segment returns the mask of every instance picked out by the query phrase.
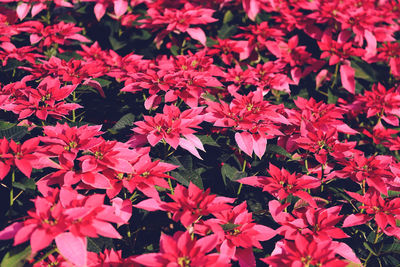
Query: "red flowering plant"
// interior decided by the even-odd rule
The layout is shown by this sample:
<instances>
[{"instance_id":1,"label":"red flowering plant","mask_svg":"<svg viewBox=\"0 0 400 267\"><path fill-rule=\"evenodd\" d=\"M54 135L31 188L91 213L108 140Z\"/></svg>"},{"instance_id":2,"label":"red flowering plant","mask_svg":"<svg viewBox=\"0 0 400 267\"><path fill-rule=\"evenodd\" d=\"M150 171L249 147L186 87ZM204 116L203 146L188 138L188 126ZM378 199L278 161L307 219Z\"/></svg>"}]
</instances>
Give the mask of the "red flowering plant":
<instances>
[{"instance_id":1,"label":"red flowering plant","mask_svg":"<svg viewBox=\"0 0 400 267\"><path fill-rule=\"evenodd\" d=\"M229 259L222 254L218 254L214 253L206 254L215 248L217 238L214 234L197 240L192 238L188 232L176 232L173 237L163 234L161 235L160 242L160 253L150 253L134 257L133 261L144 266L165 266L169 265L174 266L188 266L192 265L197 266L229 266Z\"/></svg>"},{"instance_id":2,"label":"red flowering plant","mask_svg":"<svg viewBox=\"0 0 400 267\"><path fill-rule=\"evenodd\" d=\"M399 54L400 8L397 1L375 0L324 1L232 0L205 1L193 0L86 0L82 1L0 0L0 199L4 202L0 211L0 266L62 266L67 267L104 266L354 266L396 266L400 264L400 154L399 120L400 114L400 58Z\"/></svg>"},{"instance_id":3,"label":"red flowering plant","mask_svg":"<svg viewBox=\"0 0 400 267\"><path fill-rule=\"evenodd\" d=\"M68 113L82 107L82 106L76 103L67 103L63 100L70 95L75 89L77 85L68 85L61 87L59 79L48 76L43 79L39 84L36 89L30 87L14 89L20 90L17 98L16 96L9 111L19 114L19 119L24 119L34 115L41 120L45 121L48 115L58 118L70 114Z\"/></svg>"},{"instance_id":4,"label":"red flowering plant","mask_svg":"<svg viewBox=\"0 0 400 267\"><path fill-rule=\"evenodd\" d=\"M199 6L194 6L188 1L184 6L177 9L167 8L162 10L150 7L147 12L150 18L143 20L143 28L149 28L153 31L162 30L157 35L155 39L157 46L160 46L164 39L168 34L173 32L178 34L186 32L190 37L198 41L203 45L206 45L206 36L203 30L199 27L191 27L192 25L207 24L217 21L218 20L212 17L214 10L206 8L202 8Z\"/></svg>"}]
</instances>

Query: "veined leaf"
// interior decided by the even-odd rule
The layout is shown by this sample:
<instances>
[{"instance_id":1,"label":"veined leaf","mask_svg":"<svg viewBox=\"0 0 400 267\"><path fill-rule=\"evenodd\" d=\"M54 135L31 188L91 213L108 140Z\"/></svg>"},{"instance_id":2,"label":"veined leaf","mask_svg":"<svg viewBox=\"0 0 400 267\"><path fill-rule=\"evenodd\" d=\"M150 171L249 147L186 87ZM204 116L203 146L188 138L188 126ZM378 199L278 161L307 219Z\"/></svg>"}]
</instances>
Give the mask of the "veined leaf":
<instances>
[{"instance_id":1,"label":"veined leaf","mask_svg":"<svg viewBox=\"0 0 400 267\"><path fill-rule=\"evenodd\" d=\"M0 130L0 139L4 137L5 137L8 139L13 139L14 141L18 141L24 137L28 132L27 128L22 126L14 126L12 127L4 130Z\"/></svg>"},{"instance_id":2,"label":"veined leaf","mask_svg":"<svg viewBox=\"0 0 400 267\"><path fill-rule=\"evenodd\" d=\"M232 230L241 225L238 224L228 223L226 224L221 225L221 226L225 232L226 231Z\"/></svg>"},{"instance_id":3,"label":"veined leaf","mask_svg":"<svg viewBox=\"0 0 400 267\"><path fill-rule=\"evenodd\" d=\"M233 25L230 26L226 24L224 24L218 31L218 37L221 39L226 39L230 37L236 33L237 29L237 27Z\"/></svg>"},{"instance_id":4,"label":"veined leaf","mask_svg":"<svg viewBox=\"0 0 400 267\"><path fill-rule=\"evenodd\" d=\"M16 125L15 123L11 123L6 121L0 121L0 130L6 130L11 128L15 126Z\"/></svg>"},{"instance_id":5,"label":"veined leaf","mask_svg":"<svg viewBox=\"0 0 400 267\"><path fill-rule=\"evenodd\" d=\"M191 155L187 155L183 157L171 157L171 163L180 166L177 171L172 171L171 174L177 181L183 185L188 186L189 186L190 182L191 182L200 188L203 189L203 182L200 175L204 170L204 168L195 169L194 171L193 166L193 161Z\"/></svg>"},{"instance_id":6,"label":"veined leaf","mask_svg":"<svg viewBox=\"0 0 400 267\"><path fill-rule=\"evenodd\" d=\"M205 135L199 135L198 138L200 139L203 144L203 145L207 145L212 146L219 147L219 145L211 136Z\"/></svg>"},{"instance_id":7,"label":"veined leaf","mask_svg":"<svg viewBox=\"0 0 400 267\"><path fill-rule=\"evenodd\" d=\"M278 154L289 158L292 159L292 155L289 153L283 148L277 145L272 144L268 144L270 145L267 145L266 152L274 152Z\"/></svg>"},{"instance_id":8,"label":"veined leaf","mask_svg":"<svg viewBox=\"0 0 400 267\"><path fill-rule=\"evenodd\" d=\"M110 83L111 85L111 81L105 79L97 78L92 79L98 82L99 82L102 87L107 87Z\"/></svg>"},{"instance_id":9,"label":"veined leaf","mask_svg":"<svg viewBox=\"0 0 400 267\"><path fill-rule=\"evenodd\" d=\"M357 58L353 57L352 60L352 66L355 71L355 78L358 78L363 79L370 82L376 82L376 79L373 68L372 69L371 65Z\"/></svg>"},{"instance_id":10,"label":"veined leaf","mask_svg":"<svg viewBox=\"0 0 400 267\"><path fill-rule=\"evenodd\" d=\"M364 242L363 244L366 249L371 252L374 256L378 256L376 253L367 242Z\"/></svg>"},{"instance_id":11,"label":"veined leaf","mask_svg":"<svg viewBox=\"0 0 400 267\"><path fill-rule=\"evenodd\" d=\"M121 117L118 121L111 129L117 131L122 129L126 127L127 126L131 126L135 119L135 117L132 113L128 113Z\"/></svg>"},{"instance_id":12,"label":"veined leaf","mask_svg":"<svg viewBox=\"0 0 400 267\"><path fill-rule=\"evenodd\" d=\"M103 251L104 249L108 249L115 248L112 240L114 240L112 238L108 238L100 236L97 238L87 238L88 243L87 244L87 250L92 252L99 253Z\"/></svg>"},{"instance_id":13,"label":"veined leaf","mask_svg":"<svg viewBox=\"0 0 400 267\"><path fill-rule=\"evenodd\" d=\"M173 55L176 56L179 54L178 49L179 51L179 47L175 45L171 46L170 50Z\"/></svg>"},{"instance_id":14,"label":"veined leaf","mask_svg":"<svg viewBox=\"0 0 400 267\"><path fill-rule=\"evenodd\" d=\"M225 182L227 177L229 180L235 181L239 179L247 176L247 173L236 169L228 164L224 164L221 168L221 173L224 180Z\"/></svg>"},{"instance_id":15,"label":"veined leaf","mask_svg":"<svg viewBox=\"0 0 400 267\"><path fill-rule=\"evenodd\" d=\"M223 20L223 24L226 24L230 22L234 17L231 11L232 10L228 10L225 14Z\"/></svg>"},{"instance_id":16,"label":"veined leaf","mask_svg":"<svg viewBox=\"0 0 400 267\"><path fill-rule=\"evenodd\" d=\"M20 182L15 182L13 183L13 187L20 189L24 191L28 190L26 189L35 190L36 188L36 184L34 180L29 178L23 177Z\"/></svg>"},{"instance_id":17,"label":"veined leaf","mask_svg":"<svg viewBox=\"0 0 400 267\"><path fill-rule=\"evenodd\" d=\"M1 263L1 267L23 267L27 259L31 253L31 248L32 247L28 246L26 247L18 247L14 248L5 255Z\"/></svg>"}]
</instances>

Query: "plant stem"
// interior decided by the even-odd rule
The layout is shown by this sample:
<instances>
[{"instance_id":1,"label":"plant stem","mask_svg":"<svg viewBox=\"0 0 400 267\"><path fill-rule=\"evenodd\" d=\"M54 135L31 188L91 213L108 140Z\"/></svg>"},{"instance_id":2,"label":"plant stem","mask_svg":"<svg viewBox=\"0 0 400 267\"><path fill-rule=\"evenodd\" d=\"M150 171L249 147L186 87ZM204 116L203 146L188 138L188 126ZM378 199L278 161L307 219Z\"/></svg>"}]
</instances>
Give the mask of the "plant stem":
<instances>
[{"instance_id":1,"label":"plant stem","mask_svg":"<svg viewBox=\"0 0 400 267\"><path fill-rule=\"evenodd\" d=\"M362 190L364 196L366 192L365 188L366 186L366 181L365 178L362 182Z\"/></svg>"},{"instance_id":2,"label":"plant stem","mask_svg":"<svg viewBox=\"0 0 400 267\"><path fill-rule=\"evenodd\" d=\"M324 166L325 165L321 164L321 193L323 192L324 186Z\"/></svg>"},{"instance_id":3,"label":"plant stem","mask_svg":"<svg viewBox=\"0 0 400 267\"><path fill-rule=\"evenodd\" d=\"M400 156L398 150L395 150L394 153L397 160L400 160Z\"/></svg>"},{"instance_id":4,"label":"plant stem","mask_svg":"<svg viewBox=\"0 0 400 267\"><path fill-rule=\"evenodd\" d=\"M39 263L47 258L47 257L55 252L59 252L58 251L57 247L56 247L52 249L45 254L39 259L34 263L34 265Z\"/></svg>"},{"instance_id":5,"label":"plant stem","mask_svg":"<svg viewBox=\"0 0 400 267\"><path fill-rule=\"evenodd\" d=\"M25 191L21 191L13 198L13 202L15 202L15 200Z\"/></svg>"},{"instance_id":6,"label":"plant stem","mask_svg":"<svg viewBox=\"0 0 400 267\"><path fill-rule=\"evenodd\" d=\"M75 122L76 120L76 115L75 110L76 109L72 110L72 122ZM77 100L75 91L73 91L72 94L73 99L72 99L75 104L76 101Z\"/></svg>"},{"instance_id":7,"label":"plant stem","mask_svg":"<svg viewBox=\"0 0 400 267\"><path fill-rule=\"evenodd\" d=\"M237 192L237 196L239 196L240 195L243 184L241 182L240 184Z\"/></svg>"},{"instance_id":8,"label":"plant stem","mask_svg":"<svg viewBox=\"0 0 400 267\"><path fill-rule=\"evenodd\" d=\"M337 63L335 68L334 79L332 84L331 89L335 89L334 88L337 82L337 77L339 69L339 63Z\"/></svg>"},{"instance_id":9,"label":"plant stem","mask_svg":"<svg viewBox=\"0 0 400 267\"><path fill-rule=\"evenodd\" d=\"M12 206L14 202L14 198L13 193L14 195L13 189L13 185L15 181L15 168L13 168L11 181L10 190L10 207Z\"/></svg>"},{"instance_id":10,"label":"plant stem","mask_svg":"<svg viewBox=\"0 0 400 267\"><path fill-rule=\"evenodd\" d=\"M130 198L129 199L131 202L135 199L138 194L137 195L137 191L134 191L134 192Z\"/></svg>"},{"instance_id":11,"label":"plant stem","mask_svg":"<svg viewBox=\"0 0 400 267\"><path fill-rule=\"evenodd\" d=\"M172 186L171 178L168 178L168 183L170 187L171 194L174 195L174 188Z\"/></svg>"},{"instance_id":12,"label":"plant stem","mask_svg":"<svg viewBox=\"0 0 400 267\"><path fill-rule=\"evenodd\" d=\"M181 48L180 54L183 55L184 54L184 50L186 43L186 39L184 39L182 43Z\"/></svg>"},{"instance_id":13,"label":"plant stem","mask_svg":"<svg viewBox=\"0 0 400 267\"><path fill-rule=\"evenodd\" d=\"M245 171L246 166L247 162L245 158L244 160L242 168L242 171L240 172L244 173ZM237 192L237 196L238 196L240 195L243 184L241 182L240 184Z\"/></svg>"},{"instance_id":14,"label":"plant stem","mask_svg":"<svg viewBox=\"0 0 400 267\"><path fill-rule=\"evenodd\" d=\"M308 161L306 158L305 160L304 164L305 162L305 167L307 171L307 176L309 173L308 165Z\"/></svg>"},{"instance_id":15,"label":"plant stem","mask_svg":"<svg viewBox=\"0 0 400 267\"><path fill-rule=\"evenodd\" d=\"M376 244L378 240L381 235L379 233L380 227L378 226L373 244ZM372 256L373 254L371 250L370 252L366 259L365 258L364 266L366 267L369 260Z\"/></svg>"}]
</instances>

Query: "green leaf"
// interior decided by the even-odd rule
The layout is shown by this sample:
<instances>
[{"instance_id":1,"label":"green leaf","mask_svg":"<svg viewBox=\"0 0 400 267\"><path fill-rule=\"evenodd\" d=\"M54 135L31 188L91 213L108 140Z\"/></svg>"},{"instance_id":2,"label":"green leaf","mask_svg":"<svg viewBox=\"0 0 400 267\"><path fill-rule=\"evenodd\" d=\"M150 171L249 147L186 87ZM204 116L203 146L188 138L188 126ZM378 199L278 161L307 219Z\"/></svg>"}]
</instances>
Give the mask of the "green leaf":
<instances>
[{"instance_id":1,"label":"green leaf","mask_svg":"<svg viewBox=\"0 0 400 267\"><path fill-rule=\"evenodd\" d=\"M328 104L336 104L336 103L338 99L338 97L334 95L330 89L328 89Z\"/></svg>"},{"instance_id":2,"label":"green leaf","mask_svg":"<svg viewBox=\"0 0 400 267\"><path fill-rule=\"evenodd\" d=\"M203 189L203 182L201 178L201 173L205 171L205 169L204 168L200 168L195 170L193 170L193 161L191 156L190 155L186 155L178 158L174 156L171 157L171 163L180 166L177 171L173 171L171 172L171 176L175 178L178 182L186 186L189 186L190 181L191 182L200 188Z\"/></svg>"},{"instance_id":3,"label":"green leaf","mask_svg":"<svg viewBox=\"0 0 400 267\"><path fill-rule=\"evenodd\" d=\"M112 83L111 81L105 79L97 78L92 79L100 83L101 87L106 87Z\"/></svg>"},{"instance_id":4,"label":"green leaf","mask_svg":"<svg viewBox=\"0 0 400 267\"><path fill-rule=\"evenodd\" d=\"M195 172L187 170L183 170L181 168L179 172L178 172L175 171L171 172L171 177L172 176L181 184L185 186L189 186L190 182L191 182L201 189L203 189L203 183L201 177Z\"/></svg>"},{"instance_id":5,"label":"green leaf","mask_svg":"<svg viewBox=\"0 0 400 267\"><path fill-rule=\"evenodd\" d=\"M108 238L100 236L97 238L87 238L88 242L87 243L87 250L93 252L98 253L103 252L104 249L109 249L113 248L115 249L112 238Z\"/></svg>"},{"instance_id":6,"label":"green leaf","mask_svg":"<svg viewBox=\"0 0 400 267\"><path fill-rule=\"evenodd\" d=\"M10 71L16 69L20 66L24 65L24 63L20 61L13 59L9 59L6 66L2 67L2 71Z\"/></svg>"},{"instance_id":7,"label":"green leaf","mask_svg":"<svg viewBox=\"0 0 400 267\"><path fill-rule=\"evenodd\" d=\"M77 53L73 51L69 51L71 52L65 52L61 54L58 54L57 57L66 61L70 61L72 59L82 59L82 57Z\"/></svg>"},{"instance_id":8,"label":"green leaf","mask_svg":"<svg viewBox=\"0 0 400 267\"><path fill-rule=\"evenodd\" d=\"M218 31L218 37L221 39L226 39L230 37L235 34L237 30L237 26L233 25L230 26L226 24L224 24Z\"/></svg>"},{"instance_id":9,"label":"green leaf","mask_svg":"<svg viewBox=\"0 0 400 267\"><path fill-rule=\"evenodd\" d=\"M363 265L352 262L351 262L345 267L363 267Z\"/></svg>"},{"instance_id":10,"label":"green leaf","mask_svg":"<svg viewBox=\"0 0 400 267\"><path fill-rule=\"evenodd\" d=\"M375 240L376 236L375 231L371 231L368 235L367 238L368 242L372 244L373 243L375 243ZM376 242L380 242L382 240L382 236L381 238L380 236Z\"/></svg>"},{"instance_id":11,"label":"green leaf","mask_svg":"<svg viewBox=\"0 0 400 267\"><path fill-rule=\"evenodd\" d=\"M154 249L153 244L151 244L146 247L146 251L151 251L149 252L154 251Z\"/></svg>"},{"instance_id":12,"label":"green leaf","mask_svg":"<svg viewBox=\"0 0 400 267\"><path fill-rule=\"evenodd\" d=\"M1 263L1 267L22 267L31 253L31 248L32 247L29 246L25 247L17 247L10 250L4 257Z\"/></svg>"},{"instance_id":13,"label":"green leaf","mask_svg":"<svg viewBox=\"0 0 400 267\"><path fill-rule=\"evenodd\" d=\"M178 53L179 47L175 45L172 45L170 49L171 53L175 56L176 56L180 53Z\"/></svg>"},{"instance_id":14,"label":"green leaf","mask_svg":"<svg viewBox=\"0 0 400 267\"><path fill-rule=\"evenodd\" d=\"M225 14L223 20L223 24L226 24L233 20L234 17L231 11L229 9Z\"/></svg>"},{"instance_id":15,"label":"green leaf","mask_svg":"<svg viewBox=\"0 0 400 267\"><path fill-rule=\"evenodd\" d=\"M384 266L399 266L400 262L398 257L397 259L391 255L385 255L382 257L380 257L385 264Z\"/></svg>"},{"instance_id":16,"label":"green leaf","mask_svg":"<svg viewBox=\"0 0 400 267\"><path fill-rule=\"evenodd\" d=\"M225 231L233 230L234 229L239 226L241 225L238 224L229 223L221 225L222 229Z\"/></svg>"},{"instance_id":17,"label":"green leaf","mask_svg":"<svg viewBox=\"0 0 400 267\"><path fill-rule=\"evenodd\" d=\"M109 36L109 40L113 50L116 51L126 46L127 44L128 43L119 41L115 38L111 36Z\"/></svg>"},{"instance_id":18,"label":"green leaf","mask_svg":"<svg viewBox=\"0 0 400 267\"><path fill-rule=\"evenodd\" d=\"M271 18L271 13L263 12L261 12L257 15L256 20L257 24L259 24L263 22L264 21L269 21Z\"/></svg>"},{"instance_id":19,"label":"green leaf","mask_svg":"<svg viewBox=\"0 0 400 267\"><path fill-rule=\"evenodd\" d=\"M135 34L130 36L130 41L142 40L140 41L142 41L150 39L152 36L153 35L149 32L145 30L143 30L139 33L141 34ZM137 23L133 23L133 25L140 25Z\"/></svg>"},{"instance_id":20,"label":"green leaf","mask_svg":"<svg viewBox=\"0 0 400 267\"><path fill-rule=\"evenodd\" d=\"M205 92L201 97L204 99L214 101L212 102L217 102L217 98L215 97L216 96L208 92ZM209 47L213 45L207 45Z\"/></svg>"},{"instance_id":21,"label":"green leaf","mask_svg":"<svg viewBox=\"0 0 400 267\"><path fill-rule=\"evenodd\" d=\"M50 58L57 55L57 49L54 47L52 47L50 48L44 52L45 55L49 58Z\"/></svg>"},{"instance_id":22,"label":"green leaf","mask_svg":"<svg viewBox=\"0 0 400 267\"><path fill-rule=\"evenodd\" d=\"M191 170L192 170L193 166L193 160L191 156L190 155L186 155L180 158L180 160L181 166L186 169Z\"/></svg>"},{"instance_id":23,"label":"green leaf","mask_svg":"<svg viewBox=\"0 0 400 267\"><path fill-rule=\"evenodd\" d=\"M396 191L389 190L388 193L388 197L396 197L400 195L400 192Z\"/></svg>"},{"instance_id":24,"label":"green leaf","mask_svg":"<svg viewBox=\"0 0 400 267\"><path fill-rule=\"evenodd\" d=\"M171 156L169 159L170 163L177 165L181 165L182 166L179 160L176 156Z\"/></svg>"},{"instance_id":25,"label":"green leaf","mask_svg":"<svg viewBox=\"0 0 400 267\"><path fill-rule=\"evenodd\" d=\"M4 137L8 138L6 139L11 139L15 141L18 141L24 137L28 132L27 128L22 126L14 126L12 127L4 130L0 130L0 139Z\"/></svg>"},{"instance_id":26,"label":"green leaf","mask_svg":"<svg viewBox=\"0 0 400 267\"><path fill-rule=\"evenodd\" d=\"M13 183L13 187L20 189L24 191L28 190L26 189L35 190L36 188L36 184L34 180L32 179L26 178L28 177L24 177L23 176L22 181Z\"/></svg>"},{"instance_id":27,"label":"green leaf","mask_svg":"<svg viewBox=\"0 0 400 267\"><path fill-rule=\"evenodd\" d=\"M214 40L209 37L207 37L206 44L207 47L211 47L219 43L217 42L219 41Z\"/></svg>"},{"instance_id":28,"label":"green leaf","mask_svg":"<svg viewBox=\"0 0 400 267\"><path fill-rule=\"evenodd\" d=\"M0 130L6 130L11 128L16 125L15 123L11 123L6 121L0 121Z\"/></svg>"},{"instance_id":29,"label":"green leaf","mask_svg":"<svg viewBox=\"0 0 400 267\"><path fill-rule=\"evenodd\" d=\"M57 19L60 21L63 21L72 23L76 24L77 22L75 18L69 14L65 13L63 14L62 14L58 16L57 15Z\"/></svg>"},{"instance_id":30,"label":"green leaf","mask_svg":"<svg viewBox=\"0 0 400 267\"><path fill-rule=\"evenodd\" d=\"M235 168L225 163L221 168L221 173L224 179L227 178L233 177L234 175L238 170Z\"/></svg>"},{"instance_id":31,"label":"green leaf","mask_svg":"<svg viewBox=\"0 0 400 267\"><path fill-rule=\"evenodd\" d=\"M88 9L88 5L82 5L84 6L78 8L77 10L76 8L75 12L82 14L86 14L84 15L88 14L88 10L86 9Z\"/></svg>"},{"instance_id":32,"label":"green leaf","mask_svg":"<svg viewBox=\"0 0 400 267\"><path fill-rule=\"evenodd\" d=\"M178 181L181 184L185 186L188 186L189 184L188 178L187 180L181 173L184 173L182 172L178 172L172 171L171 174L171 176L175 178L177 182Z\"/></svg>"},{"instance_id":33,"label":"green leaf","mask_svg":"<svg viewBox=\"0 0 400 267\"><path fill-rule=\"evenodd\" d=\"M370 246L367 242L364 242L363 244L366 249L371 252L374 256L378 256L376 253Z\"/></svg>"},{"instance_id":34,"label":"green leaf","mask_svg":"<svg viewBox=\"0 0 400 267\"><path fill-rule=\"evenodd\" d=\"M267 144L266 152L273 152L278 154L289 158L292 159L292 155L285 150L285 149L280 146L272 144L268 145Z\"/></svg>"},{"instance_id":35,"label":"green leaf","mask_svg":"<svg viewBox=\"0 0 400 267\"><path fill-rule=\"evenodd\" d=\"M225 183L227 177L229 180L235 181L239 179L247 176L247 174L246 172L242 172L233 167L228 164L225 163L221 168L221 173Z\"/></svg>"},{"instance_id":36,"label":"green leaf","mask_svg":"<svg viewBox=\"0 0 400 267\"><path fill-rule=\"evenodd\" d=\"M204 144L202 145L207 145L211 146L220 147L220 146L211 136L207 135L200 135L198 136L197 136L201 141Z\"/></svg>"},{"instance_id":37,"label":"green leaf","mask_svg":"<svg viewBox=\"0 0 400 267\"><path fill-rule=\"evenodd\" d=\"M351 65L352 67L355 71L355 78L358 78L363 79L370 82L375 82L376 80L376 78L374 70L371 66L371 65L357 58L353 57L352 60Z\"/></svg>"},{"instance_id":38,"label":"green leaf","mask_svg":"<svg viewBox=\"0 0 400 267\"><path fill-rule=\"evenodd\" d=\"M383 253L394 254L400 254L400 242L396 242L397 241L393 242L393 243L389 245L390 244L385 244L382 250Z\"/></svg>"},{"instance_id":39,"label":"green leaf","mask_svg":"<svg viewBox=\"0 0 400 267\"><path fill-rule=\"evenodd\" d=\"M132 113L128 113L121 117L118 121L111 129L117 131L122 129L126 127L127 126L133 126L132 123L134 122L135 118L135 117Z\"/></svg>"},{"instance_id":40,"label":"green leaf","mask_svg":"<svg viewBox=\"0 0 400 267\"><path fill-rule=\"evenodd\" d=\"M201 167L194 170L194 172L200 177L202 173L204 173L206 170L206 168Z\"/></svg>"},{"instance_id":41,"label":"green leaf","mask_svg":"<svg viewBox=\"0 0 400 267\"><path fill-rule=\"evenodd\" d=\"M302 88L297 95L298 96L292 97L290 98L294 99L298 99L296 98L300 97L308 99L309 97L309 93L307 89L306 88ZM291 108L295 107L295 106L294 104ZM290 103L285 103L285 105L288 104Z\"/></svg>"}]
</instances>

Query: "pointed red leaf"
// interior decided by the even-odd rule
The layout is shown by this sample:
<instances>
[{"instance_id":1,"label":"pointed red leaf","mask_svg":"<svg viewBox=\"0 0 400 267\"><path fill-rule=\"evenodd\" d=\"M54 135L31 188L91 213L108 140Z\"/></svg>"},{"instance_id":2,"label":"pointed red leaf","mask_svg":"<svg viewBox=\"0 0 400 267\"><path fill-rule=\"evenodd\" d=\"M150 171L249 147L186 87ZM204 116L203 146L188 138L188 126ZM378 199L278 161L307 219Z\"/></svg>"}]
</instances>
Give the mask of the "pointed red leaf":
<instances>
[{"instance_id":1,"label":"pointed red leaf","mask_svg":"<svg viewBox=\"0 0 400 267\"><path fill-rule=\"evenodd\" d=\"M58 235L55 239L56 244L60 254L72 263L78 266L86 266L87 257L86 244L86 238L78 237L69 232L67 232Z\"/></svg>"},{"instance_id":2,"label":"pointed red leaf","mask_svg":"<svg viewBox=\"0 0 400 267\"><path fill-rule=\"evenodd\" d=\"M349 227L357 225L360 225L365 223L371 219L367 214L352 214L348 216L347 216L344 221L343 223L343 227Z\"/></svg>"},{"instance_id":3,"label":"pointed red leaf","mask_svg":"<svg viewBox=\"0 0 400 267\"><path fill-rule=\"evenodd\" d=\"M350 92L350 93L355 94L355 73L354 69L350 66L346 65L341 65L340 68L340 72L342 84L345 89Z\"/></svg>"},{"instance_id":4,"label":"pointed red leaf","mask_svg":"<svg viewBox=\"0 0 400 267\"><path fill-rule=\"evenodd\" d=\"M252 157L253 149L253 138L251 134L247 132L243 132L239 133L236 133L235 135L235 139L240 149L245 153L251 157Z\"/></svg>"}]
</instances>

